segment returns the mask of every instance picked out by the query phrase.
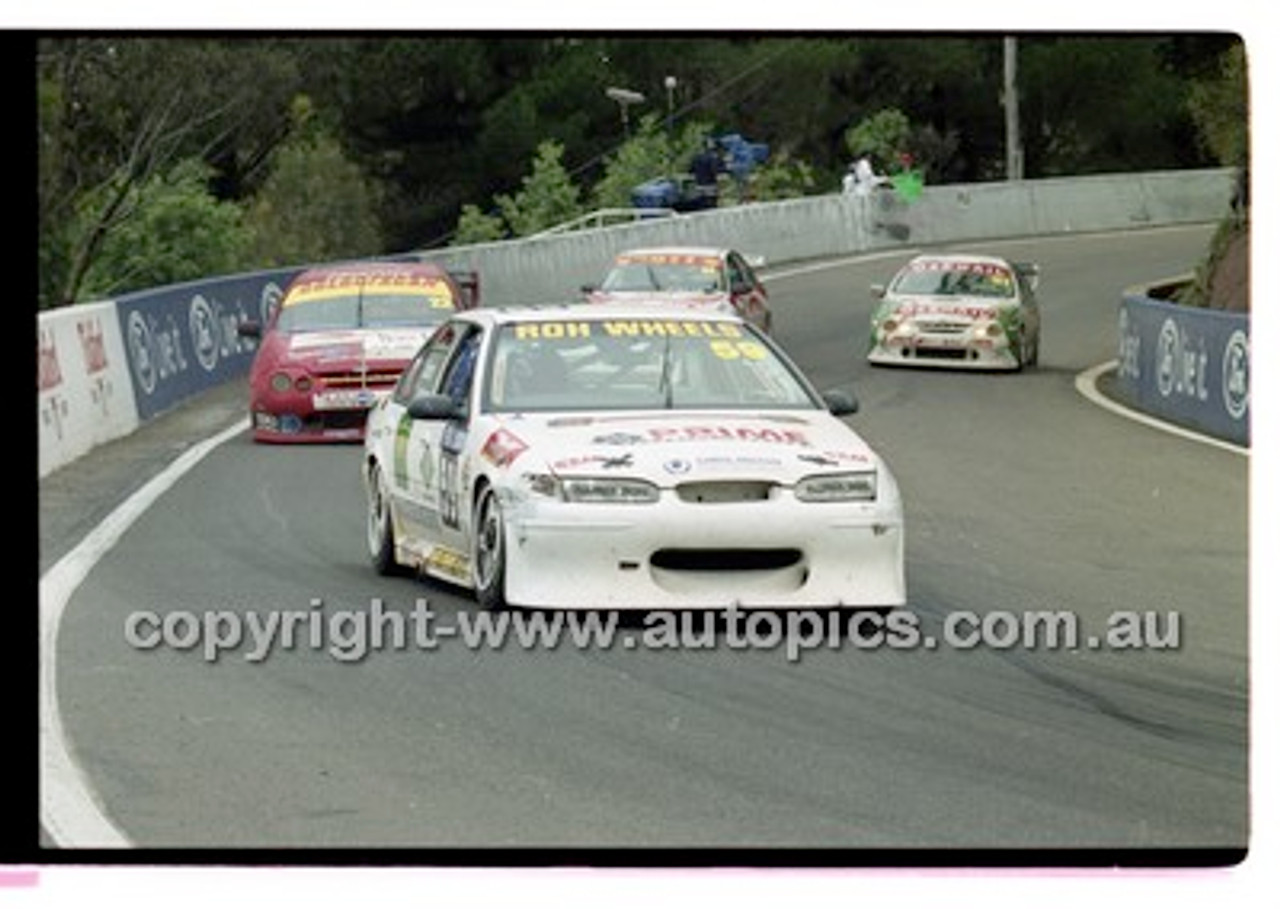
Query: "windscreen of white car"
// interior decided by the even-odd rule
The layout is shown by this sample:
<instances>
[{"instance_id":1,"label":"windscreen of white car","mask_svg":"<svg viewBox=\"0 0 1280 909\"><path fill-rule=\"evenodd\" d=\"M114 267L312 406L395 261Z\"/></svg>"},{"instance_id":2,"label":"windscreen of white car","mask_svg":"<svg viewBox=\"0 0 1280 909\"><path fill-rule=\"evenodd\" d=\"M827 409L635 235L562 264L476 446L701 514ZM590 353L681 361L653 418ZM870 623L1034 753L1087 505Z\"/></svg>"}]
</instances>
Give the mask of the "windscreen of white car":
<instances>
[{"instance_id":1,"label":"windscreen of white car","mask_svg":"<svg viewBox=\"0 0 1280 909\"><path fill-rule=\"evenodd\" d=\"M811 409L823 406L789 364L749 327L729 320L684 321L649 319L601 319L577 321L531 321L501 326L491 347L484 406L491 412L582 410L704 409Z\"/></svg>"},{"instance_id":2,"label":"windscreen of white car","mask_svg":"<svg viewBox=\"0 0 1280 909\"><path fill-rule=\"evenodd\" d=\"M1016 293L1013 275L1008 269L989 263L928 260L911 263L902 270L894 281L891 293L906 295L973 296L996 298L1013 298Z\"/></svg>"},{"instance_id":3,"label":"windscreen of white car","mask_svg":"<svg viewBox=\"0 0 1280 909\"><path fill-rule=\"evenodd\" d=\"M719 293L724 291L724 282L719 260L713 257L669 256L654 256L619 260L606 276L601 289L606 292L664 292Z\"/></svg>"}]
</instances>

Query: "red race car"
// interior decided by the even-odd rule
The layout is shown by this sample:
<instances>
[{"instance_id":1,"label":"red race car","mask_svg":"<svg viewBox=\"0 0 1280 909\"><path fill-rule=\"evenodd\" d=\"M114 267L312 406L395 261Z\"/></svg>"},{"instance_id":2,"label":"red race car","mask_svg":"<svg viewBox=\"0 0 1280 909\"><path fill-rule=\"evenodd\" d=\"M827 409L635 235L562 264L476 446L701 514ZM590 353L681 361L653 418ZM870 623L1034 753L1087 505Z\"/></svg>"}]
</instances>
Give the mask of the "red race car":
<instances>
[{"instance_id":1,"label":"red race car","mask_svg":"<svg viewBox=\"0 0 1280 909\"><path fill-rule=\"evenodd\" d=\"M361 441L369 409L394 386L404 368L434 329L457 310L478 306L478 280L475 273L450 271L431 263L377 262L310 268L294 278L264 327L252 321L241 324L240 334L261 340L249 375L252 434L256 442L308 442Z\"/></svg>"}]
</instances>

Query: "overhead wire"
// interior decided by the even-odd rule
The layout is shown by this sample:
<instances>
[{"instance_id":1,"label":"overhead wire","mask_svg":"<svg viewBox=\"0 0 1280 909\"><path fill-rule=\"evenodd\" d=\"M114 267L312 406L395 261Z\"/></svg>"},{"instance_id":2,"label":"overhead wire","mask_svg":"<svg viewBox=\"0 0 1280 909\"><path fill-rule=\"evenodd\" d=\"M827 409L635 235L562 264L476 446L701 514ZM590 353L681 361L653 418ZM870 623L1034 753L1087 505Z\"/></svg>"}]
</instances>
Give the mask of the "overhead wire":
<instances>
[{"instance_id":1,"label":"overhead wire","mask_svg":"<svg viewBox=\"0 0 1280 909\"><path fill-rule=\"evenodd\" d=\"M693 111L705 106L725 93L731 88L774 62L784 54L792 50L796 45L795 41L785 40L763 57L692 101L672 111L669 117L673 125ZM595 155L586 161L567 171L568 176L572 178L596 166L616 153L631 140L627 137L616 143L606 150ZM449 240L456 235L456 228L432 240L424 248L429 249ZM748 94L755 94L758 88Z\"/></svg>"}]
</instances>

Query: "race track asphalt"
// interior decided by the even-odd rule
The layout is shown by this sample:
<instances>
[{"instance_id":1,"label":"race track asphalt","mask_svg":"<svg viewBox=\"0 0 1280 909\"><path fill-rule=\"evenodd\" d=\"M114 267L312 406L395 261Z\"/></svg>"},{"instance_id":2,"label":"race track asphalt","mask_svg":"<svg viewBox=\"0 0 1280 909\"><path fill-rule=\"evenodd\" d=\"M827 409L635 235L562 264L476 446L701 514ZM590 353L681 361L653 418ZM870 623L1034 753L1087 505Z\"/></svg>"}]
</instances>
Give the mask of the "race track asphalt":
<instances>
[{"instance_id":1,"label":"race track asphalt","mask_svg":"<svg viewBox=\"0 0 1280 909\"><path fill-rule=\"evenodd\" d=\"M57 650L59 704L69 745L104 813L138 847L423 849L449 863L453 850L548 848L556 859L590 849L744 850L744 862L785 860L790 850L928 850L1242 849L1248 842L1248 458L1136 425L1085 401L1072 386L1076 373L1114 356L1115 310L1124 287L1189 271L1204 252L1209 226L987 243L981 249L1041 263L1044 333L1040 367L1013 376L871 367L864 362L871 282L886 280L907 255L783 266L767 272L778 338L821 387L852 386L863 405L850 423L889 459L905 494L910 609L935 636L956 613L1070 611L1087 633L1101 633L1116 612L1155 613L1165 634L1176 616L1177 646L1139 650L1031 647L812 649L791 661L782 649L468 648L447 640L434 650L388 648L351 663L305 643L256 663L233 651L210 663L197 652L133 649L124 638L125 618L139 610L336 611L382 605L407 616L423 599L444 625L476 609L471 599L439 585L373 575L366 562L357 447L257 447L242 434L214 450L129 529L67 603ZM240 389L226 389L40 483L42 571L121 497L191 440L240 418Z\"/></svg>"}]
</instances>

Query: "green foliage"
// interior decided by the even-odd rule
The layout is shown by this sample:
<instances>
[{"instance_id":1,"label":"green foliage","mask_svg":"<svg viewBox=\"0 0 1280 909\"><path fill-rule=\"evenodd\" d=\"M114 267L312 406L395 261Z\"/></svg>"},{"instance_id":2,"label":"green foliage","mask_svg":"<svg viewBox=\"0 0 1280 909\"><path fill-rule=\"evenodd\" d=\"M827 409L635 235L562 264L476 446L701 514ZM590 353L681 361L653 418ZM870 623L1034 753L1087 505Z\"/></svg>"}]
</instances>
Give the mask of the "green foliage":
<instances>
[{"instance_id":1,"label":"green foliage","mask_svg":"<svg viewBox=\"0 0 1280 909\"><path fill-rule=\"evenodd\" d=\"M1177 288L1173 296L1174 301L1184 305L1202 308L1211 306L1211 292L1213 278L1231 243L1240 233L1242 226L1231 220L1225 220L1218 225L1210 242L1209 251L1205 257L1197 266L1190 281Z\"/></svg>"},{"instance_id":2,"label":"green foliage","mask_svg":"<svg viewBox=\"0 0 1280 909\"><path fill-rule=\"evenodd\" d=\"M36 42L40 305L80 298L87 274L98 287L126 285L93 261L183 160L198 159L213 169L205 187L214 199L242 203L257 238L236 269L429 247L451 232L472 242L536 231L597 207L628 206L635 184L684 170L701 134L733 132L769 145L774 157L751 176L750 195L757 200L833 190L852 153L870 150L880 171L892 171L897 151L908 150L930 184L998 179L1003 175L1002 40L1000 35L618 35L533 33L512 35L214 37L128 34L56 35ZM1231 33L1076 35L1030 33L1019 38L1019 95L1027 178L1245 163L1248 132L1246 61L1242 41ZM625 142L618 106L603 90L623 86L645 96L629 110L632 136ZM303 130L289 105L303 94L312 102Z\"/></svg>"},{"instance_id":3,"label":"green foliage","mask_svg":"<svg viewBox=\"0 0 1280 909\"><path fill-rule=\"evenodd\" d=\"M1188 103L1202 143L1222 165L1242 168L1239 178L1247 190L1249 156L1247 68L1244 45L1236 44L1223 53L1215 76L1195 82L1190 89ZM1243 236L1247 237L1249 212L1246 198L1237 210L1219 224L1205 258L1198 264L1192 280L1178 289L1175 300L1183 305L1206 307L1212 305L1211 293L1214 280L1231 244Z\"/></svg>"},{"instance_id":4,"label":"green foliage","mask_svg":"<svg viewBox=\"0 0 1280 909\"><path fill-rule=\"evenodd\" d=\"M491 242L503 239L507 235L502 217L484 213L476 205L466 204L463 208L452 241L453 246Z\"/></svg>"},{"instance_id":5,"label":"green foliage","mask_svg":"<svg viewBox=\"0 0 1280 909\"><path fill-rule=\"evenodd\" d=\"M526 236L570 220L584 213L580 201L580 191L572 182L562 163L564 148L558 142L547 140L539 145L532 167L532 172L523 179L521 190L514 195L499 195L495 201L512 233L516 236Z\"/></svg>"},{"instance_id":6,"label":"green foliage","mask_svg":"<svg viewBox=\"0 0 1280 909\"><path fill-rule=\"evenodd\" d=\"M242 260L252 236L243 224L241 209L236 204L215 199L206 188L211 169L196 159L185 159L167 173L153 176L132 191L133 215L105 235L99 252L87 269L78 300L90 300L234 271ZM90 229L100 221L96 209L108 193L100 193L87 200L77 224L79 230Z\"/></svg>"},{"instance_id":7,"label":"green foliage","mask_svg":"<svg viewBox=\"0 0 1280 909\"><path fill-rule=\"evenodd\" d=\"M899 152L905 150L911 129L910 121L902 111L895 108L887 108L878 111L850 127L844 134L845 147L852 158L869 155L880 171L896 160Z\"/></svg>"},{"instance_id":8,"label":"green foliage","mask_svg":"<svg viewBox=\"0 0 1280 909\"><path fill-rule=\"evenodd\" d=\"M1202 143L1220 164L1227 166L1242 166L1247 164L1249 151L1247 66L1244 45L1238 44L1223 54L1217 78L1195 82L1192 86L1189 95L1188 104Z\"/></svg>"},{"instance_id":9,"label":"green foliage","mask_svg":"<svg viewBox=\"0 0 1280 909\"><path fill-rule=\"evenodd\" d=\"M337 140L306 120L307 104L300 100L293 109L302 118L297 135L277 150L271 172L249 208L248 221L254 232L253 258L258 267L304 264L377 255L385 251L376 212L380 190L346 155Z\"/></svg>"},{"instance_id":10,"label":"green foliage","mask_svg":"<svg viewBox=\"0 0 1280 909\"><path fill-rule=\"evenodd\" d=\"M1075 39L1048 37L1023 38L1019 43L1019 78L1026 175L1050 176L1194 166L1195 150L1187 141L1186 81L1171 70L1166 59L1167 43L1151 36Z\"/></svg>"},{"instance_id":11,"label":"green foliage","mask_svg":"<svg viewBox=\"0 0 1280 909\"><path fill-rule=\"evenodd\" d=\"M708 124L697 122L686 123L674 137L654 113L643 116L634 136L624 143L606 159L604 174L591 189L592 208L623 208L631 206L631 193L635 186L655 178L687 172L691 159L712 129Z\"/></svg>"},{"instance_id":12,"label":"green foliage","mask_svg":"<svg viewBox=\"0 0 1280 909\"><path fill-rule=\"evenodd\" d=\"M813 169L807 162L793 158L788 152L784 151L773 155L753 172L749 181L749 191L752 201L771 201L801 197L813 192L817 184Z\"/></svg>"},{"instance_id":13,"label":"green foliage","mask_svg":"<svg viewBox=\"0 0 1280 909\"><path fill-rule=\"evenodd\" d=\"M293 91L297 74L294 55L272 41L141 38L107 34L92 37L60 36L40 39L37 46L39 282L41 306L63 305L99 293L133 287L148 276L186 274L179 261L163 263L170 253L147 247L148 260L132 260L120 250L120 236L142 239L132 219L157 217L156 206L165 208L164 218L177 220L200 204L243 198L249 175L280 136L284 103ZM177 164L197 160L212 168L199 178L200 190ZM165 235L166 250L186 249L182 237ZM190 261L203 261L200 249L188 249ZM101 255L116 257L110 264L94 261ZM212 214L211 231L223 222ZM220 245L208 252L218 262Z\"/></svg>"}]
</instances>

